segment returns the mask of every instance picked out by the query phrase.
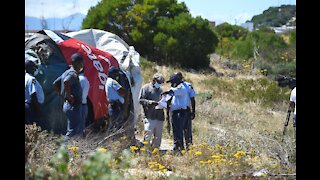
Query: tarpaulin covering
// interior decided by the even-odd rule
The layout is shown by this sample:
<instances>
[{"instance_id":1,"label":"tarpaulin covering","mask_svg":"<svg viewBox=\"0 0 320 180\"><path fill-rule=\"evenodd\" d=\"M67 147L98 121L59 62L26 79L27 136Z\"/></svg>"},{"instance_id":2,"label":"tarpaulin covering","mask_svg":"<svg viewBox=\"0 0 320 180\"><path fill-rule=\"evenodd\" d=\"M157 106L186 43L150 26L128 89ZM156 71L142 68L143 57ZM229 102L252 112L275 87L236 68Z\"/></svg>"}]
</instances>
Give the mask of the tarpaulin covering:
<instances>
[{"instance_id":1,"label":"tarpaulin covering","mask_svg":"<svg viewBox=\"0 0 320 180\"><path fill-rule=\"evenodd\" d=\"M90 85L88 97L89 101L89 116L94 120L104 118L108 111L108 104L104 87L107 77L107 71L110 66L114 66L119 67L119 61L111 54L105 50L99 49L77 38L74 38L66 34L59 33L48 30L43 30L36 33L25 41L26 59L34 60L38 59L38 63L40 74L36 76L37 79L43 88L45 96L45 101L41 107L42 112L41 125L44 129L53 130L54 132L63 133L66 131L66 117L62 110L63 98L55 92L52 85L53 81L65 71L71 63L71 55L76 52L82 54L85 66L84 75L89 79ZM122 78L127 80L134 79L127 75L131 73L120 66L120 68L125 75L129 77ZM129 45L125 44L124 48L117 51L120 52L129 51L129 49L124 49ZM131 91L131 83L122 83ZM38 54L38 58L37 58L34 54ZM139 62L135 65L139 66ZM128 100L130 104L132 100ZM129 98L132 98L131 93Z\"/></svg>"}]
</instances>

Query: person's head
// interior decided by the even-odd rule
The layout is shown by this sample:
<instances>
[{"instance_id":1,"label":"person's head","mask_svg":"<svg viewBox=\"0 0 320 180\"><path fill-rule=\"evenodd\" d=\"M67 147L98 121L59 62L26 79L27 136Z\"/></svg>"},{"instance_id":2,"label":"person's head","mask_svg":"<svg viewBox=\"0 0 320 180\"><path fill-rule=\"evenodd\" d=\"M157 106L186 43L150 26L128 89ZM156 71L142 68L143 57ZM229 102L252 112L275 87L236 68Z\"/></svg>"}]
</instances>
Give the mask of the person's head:
<instances>
[{"instance_id":1,"label":"person's head","mask_svg":"<svg viewBox=\"0 0 320 180\"><path fill-rule=\"evenodd\" d=\"M170 82L171 83L171 87L175 87L181 83L182 81L180 77L178 77L180 76L176 74L178 73L173 73L175 74L171 74L169 80L165 82L169 83Z\"/></svg>"},{"instance_id":2,"label":"person's head","mask_svg":"<svg viewBox=\"0 0 320 180\"><path fill-rule=\"evenodd\" d=\"M30 74L34 76L36 76L38 73L38 68L36 64L34 64L36 63L30 60L26 60L25 63L25 71Z\"/></svg>"},{"instance_id":3,"label":"person's head","mask_svg":"<svg viewBox=\"0 0 320 180\"><path fill-rule=\"evenodd\" d=\"M159 89L162 84L164 83L164 79L162 75L158 74L154 74L153 77L152 81L153 87Z\"/></svg>"},{"instance_id":4,"label":"person's head","mask_svg":"<svg viewBox=\"0 0 320 180\"><path fill-rule=\"evenodd\" d=\"M84 62L82 57L81 54L77 53L74 53L71 57L71 63L74 68L77 72L81 72L83 70L84 66Z\"/></svg>"},{"instance_id":5,"label":"person's head","mask_svg":"<svg viewBox=\"0 0 320 180\"><path fill-rule=\"evenodd\" d=\"M108 76L112 78L113 79L117 79L118 74L119 76L119 70L120 72L119 68L112 66L108 68Z\"/></svg>"},{"instance_id":6,"label":"person's head","mask_svg":"<svg viewBox=\"0 0 320 180\"><path fill-rule=\"evenodd\" d=\"M178 80L182 81L183 80L183 76L181 72L180 71L175 73L177 76Z\"/></svg>"}]
</instances>

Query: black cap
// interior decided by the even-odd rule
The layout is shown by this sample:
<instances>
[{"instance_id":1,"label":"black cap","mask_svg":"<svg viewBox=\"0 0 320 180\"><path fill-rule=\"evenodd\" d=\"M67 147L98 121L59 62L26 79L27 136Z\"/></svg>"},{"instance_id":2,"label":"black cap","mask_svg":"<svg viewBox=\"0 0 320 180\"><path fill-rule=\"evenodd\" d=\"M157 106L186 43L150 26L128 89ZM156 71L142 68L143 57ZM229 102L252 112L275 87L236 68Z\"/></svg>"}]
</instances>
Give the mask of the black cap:
<instances>
[{"instance_id":1,"label":"black cap","mask_svg":"<svg viewBox=\"0 0 320 180\"><path fill-rule=\"evenodd\" d=\"M37 67L37 66L34 62L30 60L26 60L25 63L25 69L33 67Z\"/></svg>"},{"instance_id":2,"label":"black cap","mask_svg":"<svg viewBox=\"0 0 320 180\"><path fill-rule=\"evenodd\" d=\"M118 71L120 70L116 67L112 66L108 68L108 74L112 74L120 72Z\"/></svg>"},{"instance_id":3,"label":"black cap","mask_svg":"<svg viewBox=\"0 0 320 180\"><path fill-rule=\"evenodd\" d=\"M175 73L173 74L171 74L169 80L165 81L168 83L171 82L175 82L178 78L177 74Z\"/></svg>"},{"instance_id":4,"label":"black cap","mask_svg":"<svg viewBox=\"0 0 320 180\"><path fill-rule=\"evenodd\" d=\"M71 59L72 63L79 62L83 61L82 55L79 53L74 53L71 57Z\"/></svg>"}]
</instances>

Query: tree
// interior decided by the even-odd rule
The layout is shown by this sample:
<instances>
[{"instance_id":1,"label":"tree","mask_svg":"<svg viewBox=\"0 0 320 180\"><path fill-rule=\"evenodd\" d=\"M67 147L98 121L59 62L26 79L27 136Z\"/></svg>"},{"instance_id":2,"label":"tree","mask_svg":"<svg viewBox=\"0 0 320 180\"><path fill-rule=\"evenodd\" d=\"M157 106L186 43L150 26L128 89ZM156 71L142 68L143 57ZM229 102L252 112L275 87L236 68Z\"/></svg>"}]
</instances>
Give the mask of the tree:
<instances>
[{"instance_id":1,"label":"tree","mask_svg":"<svg viewBox=\"0 0 320 180\"><path fill-rule=\"evenodd\" d=\"M87 17L83 20L82 28L95 28L105 30L116 34L130 44L134 45L136 49L140 54L157 62L164 63L171 63L186 67L204 67L209 65L208 54L214 52L216 46L218 42L215 34L210 28L208 21L199 17L193 18L189 12L184 2L178 4L176 0L103 0L94 7L89 10ZM185 55L190 53L190 57Z\"/></svg>"}]
</instances>

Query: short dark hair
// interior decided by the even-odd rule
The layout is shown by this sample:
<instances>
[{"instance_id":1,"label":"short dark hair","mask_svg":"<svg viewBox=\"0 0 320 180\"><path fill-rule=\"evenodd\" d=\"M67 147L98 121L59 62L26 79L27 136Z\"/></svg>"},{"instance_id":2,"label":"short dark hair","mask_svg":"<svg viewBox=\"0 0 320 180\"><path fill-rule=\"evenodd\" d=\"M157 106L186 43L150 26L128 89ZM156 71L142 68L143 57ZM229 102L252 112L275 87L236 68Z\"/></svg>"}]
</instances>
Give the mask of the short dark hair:
<instances>
[{"instance_id":1,"label":"short dark hair","mask_svg":"<svg viewBox=\"0 0 320 180\"><path fill-rule=\"evenodd\" d=\"M112 66L108 68L108 75L115 74L119 72L119 68L115 67L116 66Z\"/></svg>"},{"instance_id":2,"label":"short dark hair","mask_svg":"<svg viewBox=\"0 0 320 180\"><path fill-rule=\"evenodd\" d=\"M83 62L83 59L81 54L79 53L75 53L71 56L71 60L72 64L75 63Z\"/></svg>"},{"instance_id":3,"label":"short dark hair","mask_svg":"<svg viewBox=\"0 0 320 180\"><path fill-rule=\"evenodd\" d=\"M32 67L37 67L37 65L35 64L36 63L30 60L26 60L25 63L25 69L34 68Z\"/></svg>"}]
</instances>

